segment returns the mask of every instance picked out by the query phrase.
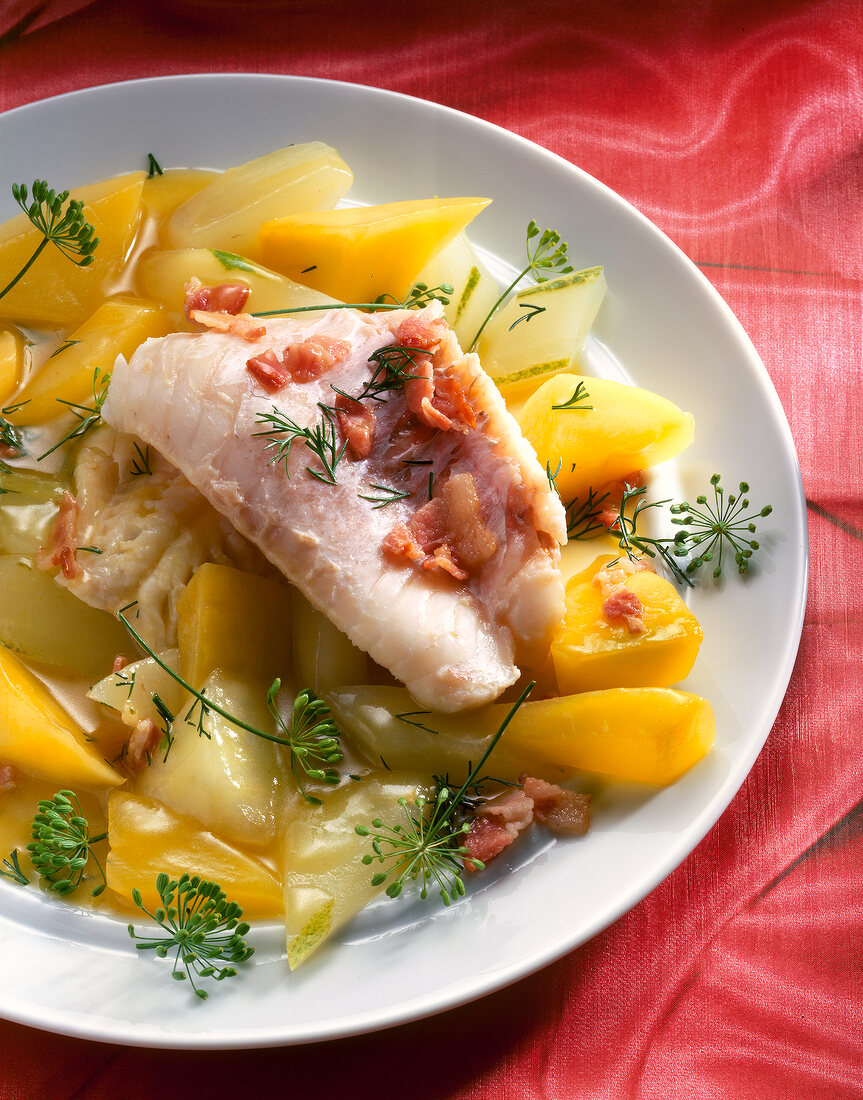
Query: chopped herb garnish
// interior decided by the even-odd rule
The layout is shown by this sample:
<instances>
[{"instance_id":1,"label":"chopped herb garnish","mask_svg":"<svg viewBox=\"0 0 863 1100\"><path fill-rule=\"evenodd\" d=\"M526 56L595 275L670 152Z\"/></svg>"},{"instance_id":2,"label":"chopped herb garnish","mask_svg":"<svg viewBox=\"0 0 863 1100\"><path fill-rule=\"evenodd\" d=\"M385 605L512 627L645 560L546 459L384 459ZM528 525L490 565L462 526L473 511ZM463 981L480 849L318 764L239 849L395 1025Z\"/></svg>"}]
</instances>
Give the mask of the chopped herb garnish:
<instances>
[{"instance_id":1,"label":"chopped herb garnish","mask_svg":"<svg viewBox=\"0 0 863 1100\"><path fill-rule=\"evenodd\" d=\"M254 433L254 437L265 437L268 441L264 446L265 451L272 451L269 464L284 462L287 475L291 447L295 441L299 440L320 459L321 469L317 470L307 466L306 471L313 477L325 484L336 485L335 471L347 448L347 440L339 448L334 410L318 402L323 418L311 427L302 427L274 405L271 413L257 413L258 422L271 425L268 430Z\"/></svg>"},{"instance_id":2,"label":"chopped herb garnish","mask_svg":"<svg viewBox=\"0 0 863 1100\"><path fill-rule=\"evenodd\" d=\"M38 457L38 461L41 461L65 444L75 439L79 439L101 423L102 419L102 408L107 397L111 375L97 367L94 371L93 382L93 404L89 406L69 401L61 398L57 398L58 403L65 405L71 409L78 422L76 426L48 450Z\"/></svg>"},{"instance_id":3,"label":"chopped herb garnish","mask_svg":"<svg viewBox=\"0 0 863 1100\"><path fill-rule=\"evenodd\" d=\"M518 303L520 308L527 311L517 318L509 327L508 331L513 331L516 326L523 322L528 322L538 315L546 311L546 307L538 306L532 303L522 302L524 303Z\"/></svg>"},{"instance_id":4,"label":"chopped herb garnish","mask_svg":"<svg viewBox=\"0 0 863 1100\"><path fill-rule=\"evenodd\" d=\"M163 175L163 169L155 157L152 153L147 153L148 169L148 178L152 178L155 176L159 176Z\"/></svg>"},{"instance_id":5,"label":"chopped herb garnish","mask_svg":"<svg viewBox=\"0 0 863 1100\"><path fill-rule=\"evenodd\" d=\"M139 443L135 440L133 444L138 457L133 460L130 470L131 476L152 476L153 472L150 465L150 458L149 445L146 445L143 452Z\"/></svg>"},{"instance_id":6,"label":"chopped herb garnish","mask_svg":"<svg viewBox=\"0 0 863 1100\"><path fill-rule=\"evenodd\" d=\"M18 857L18 849L16 848L10 854L8 858L0 861L0 877L4 877L9 879L20 885L28 885L30 881L20 868Z\"/></svg>"},{"instance_id":7,"label":"chopped herb garnish","mask_svg":"<svg viewBox=\"0 0 863 1100\"><path fill-rule=\"evenodd\" d=\"M552 404L551 410L584 411L593 411L594 407L590 405L579 404L589 399L590 395L583 381L579 381L572 396L566 401L560 404Z\"/></svg>"},{"instance_id":8,"label":"chopped herb garnish","mask_svg":"<svg viewBox=\"0 0 863 1100\"><path fill-rule=\"evenodd\" d=\"M70 347L81 343L81 340L76 340L66 339L52 354L49 358L54 358Z\"/></svg>"},{"instance_id":9,"label":"chopped herb garnish","mask_svg":"<svg viewBox=\"0 0 863 1100\"><path fill-rule=\"evenodd\" d=\"M417 283L402 302L389 295L381 295L375 302L333 303L295 307L269 311L255 312L251 316L260 317L276 316L315 311L325 311L344 308L375 311L404 309L408 308L419 309L436 300L445 305L449 303L449 297L453 292L453 287L449 284L441 284L431 289L423 283Z\"/></svg>"},{"instance_id":10,"label":"chopped herb garnish","mask_svg":"<svg viewBox=\"0 0 863 1100\"><path fill-rule=\"evenodd\" d=\"M395 501L408 498L412 495L410 491L399 490L388 486L372 483L369 487L376 492L372 494L357 493L359 498L373 503L373 510L377 510L395 502Z\"/></svg>"},{"instance_id":11,"label":"chopped herb garnish","mask_svg":"<svg viewBox=\"0 0 863 1100\"><path fill-rule=\"evenodd\" d=\"M415 720L418 718L431 714L431 711L417 711L415 712L406 712L394 715L397 720L425 731L440 736L438 731L423 723Z\"/></svg>"}]
</instances>

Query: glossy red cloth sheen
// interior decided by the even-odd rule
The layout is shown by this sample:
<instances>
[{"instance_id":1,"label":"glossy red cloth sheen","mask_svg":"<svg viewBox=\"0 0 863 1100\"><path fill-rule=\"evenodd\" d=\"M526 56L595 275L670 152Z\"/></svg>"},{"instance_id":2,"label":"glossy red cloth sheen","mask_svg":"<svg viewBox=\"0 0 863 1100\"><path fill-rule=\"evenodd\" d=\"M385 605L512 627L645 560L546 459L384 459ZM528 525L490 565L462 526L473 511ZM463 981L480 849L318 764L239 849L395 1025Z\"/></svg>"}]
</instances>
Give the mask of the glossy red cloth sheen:
<instances>
[{"instance_id":1,"label":"glossy red cloth sheen","mask_svg":"<svg viewBox=\"0 0 863 1100\"><path fill-rule=\"evenodd\" d=\"M251 1088L359 1098L406 1091L416 1100L699 1098L863 1098L863 850L861 658L863 654L863 445L860 434L863 292L863 20L856 0L750 3L622 2L383 6L318 3L129 2L48 0L16 8L39 10L38 17L0 24L0 108L115 79L196 71L262 71L328 77L385 87L442 102L506 126L571 160L621 193L668 233L702 268L741 319L764 360L792 426L810 506L812 577L801 651L786 700L767 745L739 795L698 849L650 897L589 944L515 987L431 1021L320 1048L196 1055L115 1048L49 1036L0 1022L0 1095L4 1099L245 1093Z\"/></svg>"}]
</instances>

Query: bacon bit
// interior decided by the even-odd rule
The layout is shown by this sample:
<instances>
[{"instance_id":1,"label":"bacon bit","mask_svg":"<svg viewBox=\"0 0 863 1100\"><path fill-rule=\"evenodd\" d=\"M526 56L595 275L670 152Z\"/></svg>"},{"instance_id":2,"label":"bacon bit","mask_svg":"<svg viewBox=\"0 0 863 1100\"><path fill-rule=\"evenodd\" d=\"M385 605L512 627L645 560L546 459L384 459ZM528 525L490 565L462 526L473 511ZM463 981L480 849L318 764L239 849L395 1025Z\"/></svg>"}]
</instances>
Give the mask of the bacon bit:
<instances>
[{"instance_id":1,"label":"bacon bit","mask_svg":"<svg viewBox=\"0 0 863 1100\"><path fill-rule=\"evenodd\" d=\"M376 425L376 418L373 409L343 394L338 394L335 403L336 419L343 442L347 443L348 454L358 460L368 458L374 441Z\"/></svg>"},{"instance_id":2,"label":"bacon bit","mask_svg":"<svg viewBox=\"0 0 863 1100\"><path fill-rule=\"evenodd\" d=\"M383 552L396 559L406 559L410 561L421 561L425 556L425 552L417 543L408 527L401 523L396 525L383 541L382 546Z\"/></svg>"},{"instance_id":3,"label":"bacon bit","mask_svg":"<svg viewBox=\"0 0 863 1100\"><path fill-rule=\"evenodd\" d=\"M292 381L301 383L315 380L345 359L350 352L352 346L347 342L313 334L305 340L286 346L283 352L283 362L288 370Z\"/></svg>"},{"instance_id":4,"label":"bacon bit","mask_svg":"<svg viewBox=\"0 0 863 1100\"><path fill-rule=\"evenodd\" d=\"M435 549L432 555L426 557L421 566L422 570L441 570L449 574L457 580L464 581L469 577L469 573L460 567L454 557L454 552L448 544L443 544Z\"/></svg>"},{"instance_id":5,"label":"bacon bit","mask_svg":"<svg viewBox=\"0 0 863 1100\"><path fill-rule=\"evenodd\" d=\"M470 861L477 860L485 865L509 846L513 841L503 822L484 816L476 816L471 823L469 831L464 838L463 843L468 852L464 857L464 869L471 873L479 869Z\"/></svg>"},{"instance_id":6,"label":"bacon bit","mask_svg":"<svg viewBox=\"0 0 863 1100\"><path fill-rule=\"evenodd\" d=\"M604 617L614 625L622 623L630 634L637 635L645 633L646 629L642 616L644 611L644 606L637 594L626 588L620 588L604 601L602 608Z\"/></svg>"},{"instance_id":7,"label":"bacon bit","mask_svg":"<svg viewBox=\"0 0 863 1100\"><path fill-rule=\"evenodd\" d=\"M534 815L534 803L532 797L520 788L513 788L498 800L486 804L479 811L480 816L490 816L498 818L506 825L513 839L532 823Z\"/></svg>"},{"instance_id":8,"label":"bacon bit","mask_svg":"<svg viewBox=\"0 0 863 1100\"><path fill-rule=\"evenodd\" d=\"M452 476L444 485L442 495L447 514L448 541L452 546L460 564L469 570L474 570L492 558L497 550L497 541L494 535L483 523L480 514L480 502L474 477L471 473L465 472Z\"/></svg>"},{"instance_id":9,"label":"bacon bit","mask_svg":"<svg viewBox=\"0 0 863 1100\"><path fill-rule=\"evenodd\" d=\"M217 332L236 335L250 342L260 339L266 334L266 329L259 320L248 314L233 315L221 312L193 309L190 313L191 320Z\"/></svg>"},{"instance_id":10,"label":"bacon bit","mask_svg":"<svg viewBox=\"0 0 863 1100\"><path fill-rule=\"evenodd\" d=\"M16 778L16 774L14 768L10 765L4 764L0 764L0 793L7 793L15 789L17 785Z\"/></svg>"},{"instance_id":11,"label":"bacon bit","mask_svg":"<svg viewBox=\"0 0 863 1100\"><path fill-rule=\"evenodd\" d=\"M116 674L124 669L129 663L128 659L123 655L117 655L114 660L112 669L112 673Z\"/></svg>"},{"instance_id":12,"label":"bacon bit","mask_svg":"<svg viewBox=\"0 0 863 1100\"><path fill-rule=\"evenodd\" d=\"M246 284L238 282L226 283L211 287L202 285L199 279L194 277L184 287L185 296L184 307L185 316L191 320L193 311L218 312L234 315L239 314L245 305L251 290Z\"/></svg>"},{"instance_id":13,"label":"bacon bit","mask_svg":"<svg viewBox=\"0 0 863 1100\"><path fill-rule=\"evenodd\" d=\"M590 795L564 790L558 786L537 778L522 775L519 779L524 793L532 799L534 804L533 813L534 819L555 832L567 833L573 835L583 835L588 831L590 823Z\"/></svg>"},{"instance_id":14,"label":"bacon bit","mask_svg":"<svg viewBox=\"0 0 863 1100\"><path fill-rule=\"evenodd\" d=\"M424 554L428 554L441 545L446 539L448 527L448 518L446 506L444 500L440 498L435 498L422 505L412 516L409 524L411 532Z\"/></svg>"},{"instance_id":15,"label":"bacon bit","mask_svg":"<svg viewBox=\"0 0 863 1100\"><path fill-rule=\"evenodd\" d=\"M38 549L35 555L35 562L40 569L48 570L59 565L65 579L71 580L81 575L83 571L74 558L77 541L77 521L79 509L77 502L68 492L64 491L58 514L50 531L48 545Z\"/></svg>"},{"instance_id":16,"label":"bacon bit","mask_svg":"<svg viewBox=\"0 0 863 1100\"><path fill-rule=\"evenodd\" d=\"M136 773L150 763L152 753L158 748L162 736L162 732L151 719L143 719L137 723L127 743L127 750L124 757L124 763L131 772Z\"/></svg>"},{"instance_id":17,"label":"bacon bit","mask_svg":"<svg viewBox=\"0 0 863 1100\"><path fill-rule=\"evenodd\" d=\"M439 317L429 320L422 317L418 313L404 319L399 325L396 334L396 344L401 346L414 347L430 352L436 350L446 335L447 327L445 320Z\"/></svg>"},{"instance_id":18,"label":"bacon bit","mask_svg":"<svg viewBox=\"0 0 863 1100\"><path fill-rule=\"evenodd\" d=\"M452 429L464 433L476 428L476 416L464 390L456 380L446 375L435 377L433 404L436 412L448 419Z\"/></svg>"},{"instance_id":19,"label":"bacon bit","mask_svg":"<svg viewBox=\"0 0 863 1100\"><path fill-rule=\"evenodd\" d=\"M262 353L247 360L246 367L250 374L271 393L279 390L285 386L290 379L290 374L285 365L278 360L275 354L270 348Z\"/></svg>"}]
</instances>

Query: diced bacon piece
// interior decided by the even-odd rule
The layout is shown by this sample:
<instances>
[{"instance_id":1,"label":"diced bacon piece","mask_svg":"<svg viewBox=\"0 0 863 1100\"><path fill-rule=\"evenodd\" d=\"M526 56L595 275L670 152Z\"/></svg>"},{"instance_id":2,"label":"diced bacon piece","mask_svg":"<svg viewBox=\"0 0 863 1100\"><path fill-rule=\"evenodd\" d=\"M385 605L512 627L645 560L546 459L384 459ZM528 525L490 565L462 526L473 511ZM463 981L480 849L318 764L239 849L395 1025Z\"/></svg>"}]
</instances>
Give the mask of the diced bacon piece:
<instances>
[{"instance_id":1,"label":"diced bacon piece","mask_svg":"<svg viewBox=\"0 0 863 1100\"><path fill-rule=\"evenodd\" d=\"M423 313L417 312L408 316L399 323L396 333L396 344L409 347L414 347L427 351L433 351L437 349L447 332L447 326L445 320L441 317L430 318Z\"/></svg>"},{"instance_id":2,"label":"diced bacon piece","mask_svg":"<svg viewBox=\"0 0 863 1100\"><path fill-rule=\"evenodd\" d=\"M463 844L468 850L464 858L464 869L471 872L479 869L470 861L477 860L484 865L497 856L514 841L502 820L477 815L471 823L469 831L464 837Z\"/></svg>"},{"instance_id":3,"label":"diced bacon piece","mask_svg":"<svg viewBox=\"0 0 863 1100\"><path fill-rule=\"evenodd\" d=\"M191 320L219 333L236 335L250 342L254 342L266 334L266 327L257 319L248 314L233 315L223 312L194 309L189 312Z\"/></svg>"},{"instance_id":4,"label":"diced bacon piece","mask_svg":"<svg viewBox=\"0 0 863 1100\"><path fill-rule=\"evenodd\" d=\"M443 543L447 534L447 513L444 501L440 498L435 498L421 506L411 519L410 524L410 530L418 545L422 548L424 553L428 554Z\"/></svg>"},{"instance_id":5,"label":"diced bacon piece","mask_svg":"<svg viewBox=\"0 0 863 1100\"><path fill-rule=\"evenodd\" d=\"M64 579L73 579L81 575L82 571L75 559L75 551L77 544L77 522L79 509L76 500L68 492L64 492L57 517L50 531L48 545L36 551L35 560L38 567L47 570L59 565Z\"/></svg>"},{"instance_id":6,"label":"diced bacon piece","mask_svg":"<svg viewBox=\"0 0 863 1100\"><path fill-rule=\"evenodd\" d=\"M492 816L503 822L514 839L517 835L532 823L534 806L533 799L521 787L512 789L500 798L482 806L479 812L480 816Z\"/></svg>"},{"instance_id":7,"label":"diced bacon piece","mask_svg":"<svg viewBox=\"0 0 863 1100\"><path fill-rule=\"evenodd\" d=\"M433 553L424 559L421 568L425 570L440 570L447 573L457 580L463 581L468 579L469 573L461 567L455 559L453 550L449 545L444 544L434 549Z\"/></svg>"},{"instance_id":8,"label":"diced bacon piece","mask_svg":"<svg viewBox=\"0 0 863 1100\"><path fill-rule=\"evenodd\" d=\"M140 771L144 766L149 764L153 754L160 744L162 732L151 719L143 719L137 723L128 741L124 761L128 769L134 773Z\"/></svg>"},{"instance_id":9,"label":"diced bacon piece","mask_svg":"<svg viewBox=\"0 0 863 1100\"><path fill-rule=\"evenodd\" d=\"M588 831L590 822L590 795L564 790L558 786L541 779L522 775L520 781L524 794L533 800L533 811L534 819L555 832L565 833L573 835L583 835Z\"/></svg>"},{"instance_id":10,"label":"diced bacon piece","mask_svg":"<svg viewBox=\"0 0 863 1100\"><path fill-rule=\"evenodd\" d=\"M336 418L342 440L347 443L348 454L357 460L369 458L374 440L376 421L373 409L343 394L338 394L335 402Z\"/></svg>"},{"instance_id":11,"label":"diced bacon piece","mask_svg":"<svg viewBox=\"0 0 863 1100\"><path fill-rule=\"evenodd\" d=\"M203 286L194 276L185 287L184 311L187 318L192 319L191 315L193 311L220 312L236 315L242 311L250 294L250 289L246 284L237 282L221 284L213 287Z\"/></svg>"},{"instance_id":12,"label":"diced bacon piece","mask_svg":"<svg viewBox=\"0 0 863 1100\"><path fill-rule=\"evenodd\" d=\"M421 561L425 556L425 551L417 543L410 529L404 524L397 524L385 538L382 544L383 552L390 557L396 559L406 559L410 561Z\"/></svg>"},{"instance_id":13,"label":"diced bacon piece","mask_svg":"<svg viewBox=\"0 0 863 1100\"><path fill-rule=\"evenodd\" d=\"M16 780L16 774L14 769L11 765L5 764L0 764L0 793L6 793L15 789L17 785Z\"/></svg>"},{"instance_id":14,"label":"diced bacon piece","mask_svg":"<svg viewBox=\"0 0 863 1100\"><path fill-rule=\"evenodd\" d=\"M624 587L616 591L604 601L602 610L606 619L614 625L620 624L624 625L629 633L635 635L645 633L646 629L642 616L644 611L644 606L638 595Z\"/></svg>"},{"instance_id":15,"label":"diced bacon piece","mask_svg":"<svg viewBox=\"0 0 863 1100\"><path fill-rule=\"evenodd\" d=\"M341 362L349 355L351 348L349 343L319 335L313 335L304 340L287 345L283 352L283 360L292 381L301 383L315 380Z\"/></svg>"},{"instance_id":16,"label":"diced bacon piece","mask_svg":"<svg viewBox=\"0 0 863 1100\"><path fill-rule=\"evenodd\" d=\"M444 375L435 376L432 404L436 412L446 418L449 422L451 430L456 430L465 433L472 430L476 427L476 417L473 409L463 389L455 379Z\"/></svg>"},{"instance_id":17,"label":"diced bacon piece","mask_svg":"<svg viewBox=\"0 0 863 1100\"><path fill-rule=\"evenodd\" d=\"M290 374L284 363L280 362L271 348L247 360L246 365L247 370L271 393L276 392L285 386L290 380Z\"/></svg>"},{"instance_id":18,"label":"diced bacon piece","mask_svg":"<svg viewBox=\"0 0 863 1100\"><path fill-rule=\"evenodd\" d=\"M117 655L114 660L112 668L112 672L115 674L123 670L129 663L128 659L123 655Z\"/></svg>"}]
</instances>

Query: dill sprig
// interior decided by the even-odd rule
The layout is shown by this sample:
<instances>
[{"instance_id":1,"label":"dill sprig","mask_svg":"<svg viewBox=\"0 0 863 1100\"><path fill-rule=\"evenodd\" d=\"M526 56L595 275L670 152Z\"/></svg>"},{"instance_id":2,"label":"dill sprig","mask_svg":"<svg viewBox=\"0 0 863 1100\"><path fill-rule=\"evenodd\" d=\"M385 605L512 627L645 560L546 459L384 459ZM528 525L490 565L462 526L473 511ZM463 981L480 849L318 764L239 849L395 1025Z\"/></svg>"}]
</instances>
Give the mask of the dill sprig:
<instances>
[{"instance_id":1,"label":"dill sprig","mask_svg":"<svg viewBox=\"0 0 863 1100\"><path fill-rule=\"evenodd\" d=\"M37 461L41 461L65 444L75 439L79 439L101 423L102 419L102 408L107 397L111 376L109 372L103 372L100 367L95 367L93 378L93 404L89 406L73 402L66 399L56 398L58 402L70 408L78 423L56 443L39 457Z\"/></svg>"},{"instance_id":2,"label":"dill sprig","mask_svg":"<svg viewBox=\"0 0 863 1100\"><path fill-rule=\"evenodd\" d=\"M130 471L131 476L152 476L153 471L150 465L150 455L149 444L143 450L138 442L135 440L133 444L138 457L133 459Z\"/></svg>"},{"instance_id":3,"label":"dill sprig","mask_svg":"<svg viewBox=\"0 0 863 1100\"><path fill-rule=\"evenodd\" d=\"M562 468L562 459L559 459L557 466L554 472L552 473L550 465L550 460L547 461L546 466L546 475L550 490L555 492L560 495L556 480L560 473Z\"/></svg>"},{"instance_id":4,"label":"dill sprig","mask_svg":"<svg viewBox=\"0 0 863 1100\"><path fill-rule=\"evenodd\" d=\"M19 454L24 452L23 440L20 433L16 427L5 418L15 413L28 402L24 401L0 409L0 447Z\"/></svg>"},{"instance_id":5,"label":"dill sprig","mask_svg":"<svg viewBox=\"0 0 863 1100\"><path fill-rule=\"evenodd\" d=\"M424 710L413 712L405 712L395 715L396 720L423 730L434 735L439 735L439 731L434 729L420 721L416 721L415 719L431 714L431 711Z\"/></svg>"},{"instance_id":6,"label":"dill sprig","mask_svg":"<svg viewBox=\"0 0 863 1100\"><path fill-rule=\"evenodd\" d=\"M390 345L373 352L368 361L374 364L374 369L369 380L364 383L362 391L356 396L349 394L335 386L330 386L336 393L358 402L368 399L377 400L384 400L383 394L402 389L406 382L422 376L411 372L419 369L416 362L416 355L430 355L426 349L402 345Z\"/></svg>"},{"instance_id":7,"label":"dill sprig","mask_svg":"<svg viewBox=\"0 0 863 1100\"><path fill-rule=\"evenodd\" d=\"M9 879L20 885L28 885L30 881L20 868L18 857L18 848L12 850L8 858L0 861L0 877L4 877Z\"/></svg>"},{"instance_id":8,"label":"dill sprig","mask_svg":"<svg viewBox=\"0 0 863 1100\"><path fill-rule=\"evenodd\" d=\"M82 201L69 199L69 191L58 192L48 188L46 180L34 180L32 187L32 202L28 204L28 187L24 184L12 184L12 194L17 204L24 212L31 223L42 235L42 240L26 263L0 293L0 298L6 295L26 273L49 243L54 244L64 256L80 267L87 266L93 262L93 254L100 241L94 237L94 227L85 220Z\"/></svg>"},{"instance_id":9,"label":"dill sprig","mask_svg":"<svg viewBox=\"0 0 863 1100\"><path fill-rule=\"evenodd\" d=\"M132 924L128 925L129 936L138 941L135 945L138 950L153 950L161 959L174 952L172 978L181 981L188 979L196 996L206 1000L209 994L196 986L195 979L212 978L217 982L236 975L237 971L233 965L219 966L222 962L232 964L247 961L255 950L242 939L249 931L249 924L241 921L243 910L236 902L229 902L218 884L184 873L177 881L162 872L156 878L156 888L162 903L153 913L145 907L139 889L133 889L132 896L134 903L164 931L164 936L137 935Z\"/></svg>"},{"instance_id":10,"label":"dill sprig","mask_svg":"<svg viewBox=\"0 0 863 1100\"><path fill-rule=\"evenodd\" d=\"M553 404L550 409L561 411L593 411L594 406L579 403L590 399L590 395L583 381L579 381L571 397L566 401L560 404Z\"/></svg>"},{"instance_id":11,"label":"dill sprig","mask_svg":"<svg viewBox=\"0 0 863 1100\"><path fill-rule=\"evenodd\" d=\"M257 312L250 314L255 317L265 317L317 311L326 311L336 309L353 309L374 311L408 309L418 309L428 305L433 301L439 301L444 305L448 305L453 291L452 285L444 283L432 288L418 281L411 289L405 299L399 300L390 294L383 294L374 302L330 303Z\"/></svg>"},{"instance_id":12,"label":"dill sprig","mask_svg":"<svg viewBox=\"0 0 863 1100\"><path fill-rule=\"evenodd\" d=\"M521 280L529 275L538 283L546 281L553 276L567 274L573 271L573 267L568 262L567 250L568 246L557 231L549 228L541 230L535 221L531 220L527 228L525 242L527 261L526 265L499 297L483 321L470 344L468 350L473 352L484 329ZM534 314L526 315L521 319L528 319Z\"/></svg>"},{"instance_id":13,"label":"dill sprig","mask_svg":"<svg viewBox=\"0 0 863 1100\"><path fill-rule=\"evenodd\" d=\"M749 491L748 482L739 482L739 494L726 494L720 483L720 474L714 474L710 480L713 491L713 501L709 502L706 495L699 495L696 499L698 507L694 508L685 501L671 506L672 523L690 529L679 532L675 540L690 553L694 548L706 544L705 548L688 562L686 572L691 573L717 558L712 574L716 578L721 576L723 549L727 546L741 574L748 572L750 560L754 552L760 548L759 542L748 537L756 532L755 519L767 517L772 511L770 504L748 515L741 514L751 505L746 495Z\"/></svg>"},{"instance_id":14,"label":"dill sprig","mask_svg":"<svg viewBox=\"0 0 863 1100\"><path fill-rule=\"evenodd\" d=\"M680 532L674 537L651 537L638 530L642 515L651 509L659 508L670 503L670 499L648 502L645 496L647 487L635 487L625 484L616 517L608 527L610 533L618 536L620 549L624 552L630 561L637 561L645 555L651 558L660 557L677 582L693 588L693 583L676 559L686 555L685 533ZM634 507L629 515L627 510L631 501L635 501Z\"/></svg>"},{"instance_id":15,"label":"dill sprig","mask_svg":"<svg viewBox=\"0 0 863 1100\"><path fill-rule=\"evenodd\" d=\"M276 698L281 687L281 679L275 679L267 692L267 704L281 733L270 733L245 722L195 688L165 662L144 640L131 624L125 613L136 604L131 603L116 613L126 629L145 653L177 683L192 695L196 701L185 717L189 722L195 707L200 705L199 734L210 736L204 725L211 711L216 713L237 728L289 749L292 770L300 783L300 789L308 801L316 802L312 796L307 795L300 782L301 773L329 784L337 782L339 777L330 767L344 759L338 743L340 732L331 718L328 707L308 689L300 692L295 699L290 724L286 723L276 707Z\"/></svg>"},{"instance_id":16,"label":"dill sprig","mask_svg":"<svg viewBox=\"0 0 863 1100\"><path fill-rule=\"evenodd\" d=\"M12 475L13 471L6 463L0 460L0 477ZM0 496L9 494L16 495L20 495L19 490L10 489L0 484Z\"/></svg>"},{"instance_id":17,"label":"dill sprig","mask_svg":"<svg viewBox=\"0 0 863 1100\"><path fill-rule=\"evenodd\" d=\"M81 883L90 860L94 863L103 881L90 892L95 897L102 893L106 886L105 873L93 850L93 845L107 837L107 833L91 836L87 819L82 815L80 803L76 794L69 790L60 790L49 800L40 800L31 828L32 841L27 846L35 870L46 882L49 890L63 896L72 893Z\"/></svg>"},{"instance_id":18,"label":"dill sprig","mask_svg":"<svg viewBox=\"0 0 863 1100\"><path fill-rule=\"evenodd\" d=\"M48 358L54 358L69 348L81 343L81 340L66 339Z\"/></svg>"},{"instance_id":19,"label":"dill sprig","mask_svg":"<svg viewBox=\"0 0 863 1100\"><path fill-rule=\"evenodd\" d=\"M284 462L286 473L289 478L288 463L291 447L298 440L317 456L321 464L320 471L307 466L306 471L313 477L325 484L336 485L335 471L346 451L347 440L339 448L334 410L318 402L323 418L310 427L303 427L274 405L271 413L258 412L257 422L270 425L267 430L253 433L253 437L265 437L268 441L264 447L264 451L273 451L268 464Z\"/></svg>"},{"instance_id":20,"label":"dill sprig","mask_svg":"<svg viewBox=\"0 0 863 1100\"><path fill-rule=\"evenodd\" d=\"M147 179L152 178L156 176L160 176L164 174L163 169L156 158L152 153L147 153L148 171Z\"/></svg>"},{"instance_id":21,"label":"dill sprig","mask_svg":"<svg viewBox=\"0 0 863 1100\"><path fill-rule=\"evenodd\" d=\"M367 494L359 493L357 494L359 498L371 502L373 506L373 510L377 510L383 508L396 501L409 498L413 494L409 491L401 490L380 484L371 483L369 488L375 492Z\"/></svg>"},{"instance_id":22,"label":"dill sprig","mask_svg":"<svg viewBox=\"0 0 863 1100\"><path fill-rule=\"evenodd\" d=\"M461 787L454 793L446 781L436 777L436 790L431 799L419 794L411 805L406 797L398 800L405 819L393 825L385 825L379 817L371 822L371 828L360 824L354 828L357 834L371 839L372 852L361 857L364 864L380 863L387 868L373 875L371 883L378 887L393 876L385 892L391 898L399 896L407 880L421 879L420 898L427 898L429 884L436 884L444 904L449 905L454 897L464 896L465 890L462 874L467 864L479 871L485 867L481 861L470 857L463 841L470 827L466 817L471 808L468 802L485 780L479 778L482 768L511 721L534 687L536 682L531 682L513 706Z\"/></svg>"},{"instance_id":23,"label":"dill sprig","mask_svg":"<svg viewBox=\"0 0 863 1100\"><path fill-rule=\"evenodd\" d=\"M586 499L581 501L577 498L565 505L567 528L567 537L571 540L585 540L593 538L600 532L608 532L608 527L600 517L606 508L602 507L611 494L607 491L599 495L593 489L589 487Z\"/></svg>"}]
</instances>

